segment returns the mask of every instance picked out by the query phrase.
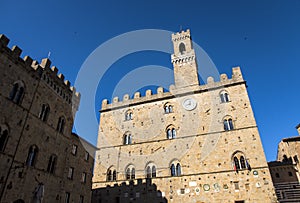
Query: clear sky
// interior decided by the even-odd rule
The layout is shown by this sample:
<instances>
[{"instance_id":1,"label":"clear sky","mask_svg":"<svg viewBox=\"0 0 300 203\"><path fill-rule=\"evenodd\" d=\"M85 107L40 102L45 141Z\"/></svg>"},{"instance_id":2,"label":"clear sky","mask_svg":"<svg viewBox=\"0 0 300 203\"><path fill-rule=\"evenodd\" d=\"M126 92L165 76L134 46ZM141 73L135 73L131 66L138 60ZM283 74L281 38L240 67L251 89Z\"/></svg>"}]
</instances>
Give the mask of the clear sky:
<instances>
[{"instance_id":1,"label":"clear sky","mask_svg":"<svg viewBox=\"0 0 300 203\"><path fill-rule=\"evenodd\" d=\"M204 49L216 66L220 73L226 73L231 77L231 67L237 65L241 66L244 77L247 82L249 94L268 161L275 160L278 142L283 138L298 135L295 127L300 121L300 96L299 92L300 82L299 78L300 70L300 0L279 1L275 0L265 1L259 0L253 1L233 0L225 1L221 0L203 1L164 1L160 0L142 1L68 1L47 0L39 1L10 1L0 0L0 32L6 35L11 41L9 46L17 45L23 49L22 56L28 55L39 61L51 52L50 58L52 65L56 65L61 73L74 84L78 72L87 58L95 49L108 40L121 34L136 30L147 29L160 29L175 32L179 31L180 27L191 30L193 40ZM114 87L124 75L140 66L155 65L172 68L169 54L155 51L145 51L128 55L116 61L102 79L98 87L94 109L99 111L102 98L111 98ZM87 127L81 135L92 143L96 144L97 129ZM173 79L172 73L165 78ZM84 90L80 90L84 98Z\"/></svg>"}]
</instances>

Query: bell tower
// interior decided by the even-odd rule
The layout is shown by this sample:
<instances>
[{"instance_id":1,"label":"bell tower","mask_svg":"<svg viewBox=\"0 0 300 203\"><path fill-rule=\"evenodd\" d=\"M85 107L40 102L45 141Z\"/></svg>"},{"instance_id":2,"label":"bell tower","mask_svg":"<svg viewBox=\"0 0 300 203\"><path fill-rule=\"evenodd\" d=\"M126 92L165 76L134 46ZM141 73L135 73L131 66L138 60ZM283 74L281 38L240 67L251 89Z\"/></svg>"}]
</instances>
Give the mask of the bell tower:
<instances>
[{"instance_id":1,"label":"bell tower","mask_svg":"<svg viewBox=\"0 0 300 203\"><path fill-rule=\"evenodd\" d=\"M187 31L182 31L179 33L172 34L172 40L173 44L174 54L172 54L171 58L174 69L174 73L175 85L176 88L181 88L189 86L199 85L198 75L197 70L197 65L195 53L193 47L189 29L185 30Z\"/></svg>"}]
</instances>

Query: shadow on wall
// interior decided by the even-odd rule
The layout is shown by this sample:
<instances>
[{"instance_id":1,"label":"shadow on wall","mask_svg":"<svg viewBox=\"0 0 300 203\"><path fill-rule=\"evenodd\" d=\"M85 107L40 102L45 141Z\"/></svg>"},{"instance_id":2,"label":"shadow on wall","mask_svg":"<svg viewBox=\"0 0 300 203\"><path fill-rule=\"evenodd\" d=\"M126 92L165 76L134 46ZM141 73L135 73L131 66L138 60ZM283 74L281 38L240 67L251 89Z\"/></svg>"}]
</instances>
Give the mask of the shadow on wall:
<instances>
[{"instance_id":1,"label":"shadow on wall","mask_svg":"<svg viewBox=\"0 0 300 203\"><path fill-rule=\"evenodd\" d=\"M146 179L145 183L142 179L137 179L137 184L134 184L134 181L130 181L128 185L124 182L119 185L116 183L113 187L109 186L105 188L100 188L92 190L92 203L167 203L167 199L163 195L161 191L157 190L157 185L153 184L151 179Z\"/></svg>"}]
</instances>

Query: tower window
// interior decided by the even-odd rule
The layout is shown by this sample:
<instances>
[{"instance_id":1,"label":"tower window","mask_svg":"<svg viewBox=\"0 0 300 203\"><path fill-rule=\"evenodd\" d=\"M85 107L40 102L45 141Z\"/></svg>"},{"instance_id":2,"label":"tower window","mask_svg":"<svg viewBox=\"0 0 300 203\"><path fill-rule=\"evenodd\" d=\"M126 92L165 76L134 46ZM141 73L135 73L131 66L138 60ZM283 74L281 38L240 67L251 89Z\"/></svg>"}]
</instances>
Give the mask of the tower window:
<instances>
[{"instance_id":1,"label":"tower window","mask_svg":"<svg viewBox=\"0 0 300 203\"><path fill-rule=\"evenodd\" d=\"M152 163L150 163L146 168L146 177L148 178L152 178L156 177L156 166Z\"/></svg>"},{"instance_id":2,"label":"tower window","mask_svg":"<svg viewBox=\"0 0 300 203\"><path fill-rule=\"evenodd\" d=\"M24 84L23 86L22 82L18 81L19 82L15 82L9 96L10 100L11 100L15 103L19 105L24 95Z\"/></svg>"},{"instance_id":3,"label":"tower window","mask_svg":"<svg viewBox=\"0 0 300 203\"><path fill-rule=\"evenodd\" d=\"M112 171L109 169L107 173L107 181L111 181L112 179Z\"/></svg>"},{"instance_id":4,"label":"tower window","mask_svg":"<svg viewBox=\"0 0 300 203\"><path fill-rule=\"evenodd\" d=\"M280 176L279 173L276 173L275 176L277 178L281 177Z\"/></svg>"},{"instance_id":5,"label":"tower window","mask_svg":"<svg viewBox=\"0 0 300 203\"><path fill-rule=\"evenodd\" d=\"M131 176L131 170L128 168L126 171L126 179L129 180Z\"/></svg>"},{"instance_id":6,"label":"tower window","mask_svg":"<svg viewBox=\"0 0 300 203\"><path fill-rule=\"evenodd\" d=\"M72 149L71 153L74 155L78 154L77 153L77 150L78 146L74 144L72 145Z\"/></svg>"},{"instance_id":7,"label":"tower window","mask_svg":"<svg viewBox=\"0 0 300 203\"><path fill-rule=\"evenodd\" d=\"M147 175L146 176L147 178L151 178L151 167L149 166L148 165L146 173Z\"/></svg>"},{"instance_id":8,"label":"tower window","mask_svg":"<svg viewBox=\"0 0 300 203\"><path fill-rule=\"evenodd\" d=\"M65 203L69 203L70 201L70 194L71 193L67 192L65 194Z\"/></svg>"},{"instance_id":9,"label":"tower window","mask_svg":"<svg viewBox=\"0 0 300 203\"><path fill-rule=\"evenodd\" d=\"M233 156L233 166L235 171L246 169L251 170L250 164L248 162L245 158L244 154L241 152L236 152Z\"/></svg>"},{"instance_id":10,"label":"tower window","mask_svg":"<svg viewBox=\"0 0 300 203\"><path fill-rule=\"evenodd\" d=\"M117 175L116 170L113 166L109 168L107 172L107 181L116 181L117 177Z\"/></svg>"},{"instance_id":11,"label":"tower window","mask_svg":"<svg viewBox=\"0 0 300 203\"><path fill-rule=\"evenodd\" d=\"M240 165L239 161L237 157L234 157L234 164L235 170L239 170L240 169Z\"/></svg>"},{"instance_id":12,"label":"tower window","mask_svg":"<svg viewBox=\"0 0 300 203\"><path fill-rule=\"evenodd\" d=\"M2 151L3 152L5 148L8 138L8 129L5 125L1 125L0 128L0 151Z\"/></svg>"},{"instance_id":13,"label":"tower window","mask_svg":"<svg viewBox=\"0 0 300 203\"><path fill-rule=\"evenodd\" d=\"M63 133L65 124L65 118L62 116L61 116L58 121L57 127L57 131L60 133Z\"/></svg>"},{"instance_id":14,"label":"tower window","mask_svg":"<svg viewBox=\"0 0 300 203\"><path fill-rule=\"evenodd\" d=\"M164 110L165 114L173 113L173 106L168 103L164 106Z\"/></svg>"},{"instance_id":15,"label":"tower window","mask_svg":"<svg viewBox=\"0 0 300 203\"><path fill-rule=\"evenodd\" d=\"M220 94L221 103L225 103L229 102L229 95L226 91L222 91Z\"/></svg>"},{"instance_id":16,"label":"tower window","mask_svg":"<svg viewBox=\"0 0 300 203\"><path fill-rule=\"evenodd\" d=\"M86 178L87 174L84 172L83 172L81 177L81 181L82 183L86 183Z\"/></svg>"},{"instance_id":17,"label":"tower window","mask_svg":"<svg viewBox=\"0 0 300 203\"><path fill-rule=\"evenodd\" d=\"M126 135L123 136L123 144L125 145L132 144L132 137L131 133L128 132L124 134Z\"/></svg>"},{"instance_id":18,"label":"tower window","mask_svg":"<svg viewBox=\"0 0 300 203\"><path fill-rule=\"evenodd\" d=\"M173 163L170 168L171 172L171 176L176 176L176 174L175 165Z\"/></svg>"},{"instance_id":19,"label":"tower window","mask_svg":"<svg viewBox=\"0 0 300 203\"><path fill-rule=\"evenodd\" d=\"M174 162L172 163L170 168L171 176L181 176L182 172L181 174L181 166L179 162L177 161L178 162Z\"/></svg>"},{"instance_id":20,"label":"tower window","mask_svg":"<svg viewBox=\"0 0 300 203\"><path fill-rule=\"evenodd\" d=\"M114 170L113 173L113 181L116 181L116 177L117 173L116 175L116 170Z\"/></svg>"},{"instance_id":21,"label":"tower window","mask_svg":"<svg viewBox=\"0 0 300 203\"><path fill-rule=\"evenodd\" d=\"M89 160L89 154L86 150L85 155L85 159L84 157L85 161L87 161Z\"/></svg>"},{"instance_id":22,"label":"tower window","mask_svg":"<svg viewBox=\"0 0 300 203\"><path fill-rule=\"evenodd\" d=\"M73 179L74 169L73 167L70 167L68 171L68 179Z\"/></svg>"},{"instance_id":23,"label":"tower window","mask_svg":"<svg viewBox=\"0 0 300 203\"><path fill-rule=\"evenodd\" d=\"M26 161L26 165L29 166L34 166L36 159L38 151L38 149L36 145L32 145L29 149L28 154Z\"/></svg>"},{"instance_id":24,"label":"tower window","mask_svg":"<svg viewBox=\"0 0 300 203\"><path fill-rule=\"evenodd\" d=\"M133 112L131 110L127 110L129 111L126 111L125 116L125 120L128 121L133 119Z\"/></svg>"},{"instance_id":25,"label":"tower window","mask_svg":"<svg viewBox=\"0 0 300 203\"><path fill-rule=\"evenodd\" d=\"M125 169L126 180L130 180L135 179L135 169L133 165L129 165L131 166L128 166L126 170Z\"/></svg>"},{"instance_id":26,"label":"tower window","mask_svg":"<svg viewBox=\"0 0 300 203\"><path fill-rule=\"evenodd\" d=\"M47 104L43 104L42 107L41 111L39 115L39 117L42 121L46 121L48 117L48 115L50 111L49 105Z\"/></svg>"},{"instance_id":27,"label":"tower window","mask_svg":"<svg viewBox=\"0 0 300 203\"><path fill-rule=\"evenodd\" d=\"M241 168L244 169L246 168L245 160L243 156L241 156L240 159Z\"/></svg>"},{"instance_id":28,"label":"tower window","mask_svg":"<svg viewBox=\"0 0 300 203\"><path fill-rule=\"evenodd\" d=\"M179 50L180 54L184 54L186 50L185 44L184 43L180 43L179 48Z\"/></svg>"},{"instance_id":29,"label":"tower window","mask_svg":"<svg viewBox=\"0 0 300 203\"><path fill-rule=\"evenodd\" d=\"M152 166L152 177L156 177L156 167L154 166Z\"/></svg>"},{"instance_id":30,"label":"tower window","mask_svg":"<svg viewBox=\"0 0 300 203\"><path fill-rule=\"evenodd\" d=\"M225 131L229 131L234 129L233 122L231 118L227 119L224 119L223 123L224 125L224 129Z\"/></svg>"},{"instance_id":31,"label":"tower window","mask_svg":"<svg viewBox=\"0 0 300 203\"><path fill-rule=\"evenodd\" d=\"M135 179L135 168L132 168L131 171L131 179Z\"/></svg>"},{"instance_id":32,"label":"tower window","mask_svg":"<svg viewBox=\"0 0 300 203\"><path fill-rule=\"evenodd\" d=\"M171 127L168 128L166 132L168 140L169 139L174 139L176 136L176 129L175 128L171 126Z\"/></svg>"},{"instance_id":33,"label":"tower window","mask_svg":"<svg viewBox=\"0 0 300 203\"><path fill-rule=\"evenodd\" d=\"M49 174L54 174L55 167L57 158L56 155L51 155L49 159L47 170L47 172L51 173Z\"/></svg>"}]
</instances>

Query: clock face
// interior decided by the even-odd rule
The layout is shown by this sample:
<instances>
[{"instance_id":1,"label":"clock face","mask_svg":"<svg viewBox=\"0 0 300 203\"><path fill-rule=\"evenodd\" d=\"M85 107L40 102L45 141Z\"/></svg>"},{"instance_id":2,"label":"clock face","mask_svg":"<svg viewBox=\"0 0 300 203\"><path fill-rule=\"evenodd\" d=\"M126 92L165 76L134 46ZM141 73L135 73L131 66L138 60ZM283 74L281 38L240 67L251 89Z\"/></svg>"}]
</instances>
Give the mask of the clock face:
<instances>
[{"instance_id":1,"label":"clock face","mask_svg":"<svg viewBox=\"0 0 300 203\"><path fill-rule=\"evenodd\" d=\"M197 104L197 102L192 98L188 98L184 100L182 104L185 109L189 111L190 111L196 108Z\"/></svg>"}]
</instances>

